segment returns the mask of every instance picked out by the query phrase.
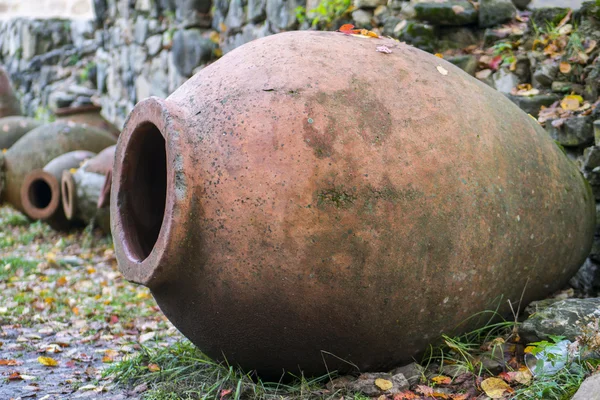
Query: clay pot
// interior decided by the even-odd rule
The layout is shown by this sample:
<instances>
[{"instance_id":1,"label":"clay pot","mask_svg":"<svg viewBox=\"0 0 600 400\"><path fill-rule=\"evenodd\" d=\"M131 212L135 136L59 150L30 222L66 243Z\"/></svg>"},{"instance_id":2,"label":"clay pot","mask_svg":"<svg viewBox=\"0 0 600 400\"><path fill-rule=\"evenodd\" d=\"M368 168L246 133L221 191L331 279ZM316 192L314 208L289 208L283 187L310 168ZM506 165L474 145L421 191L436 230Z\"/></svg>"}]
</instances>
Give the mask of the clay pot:
<instances>
[{"instance_id":1,"label":"clay pot","mask_svg":"<svg viewBox=\"0 0 600 400\"><path fill-rule=\"evenodd\" d=\"M7 73L5 69L0 66L0 118L8 116L22 115L20 103L14 92Z\"/></svg>"},{"instance_id":2,"label":"clay pot","mask_svg":"<svg viewBox=\"0 0 600 400\"><path fill-rule=\"evenodd\" d=\"M11 117L0 118L0 149L7 149L15 143L19 139L28 132L37 127L42 125L42 122L32 118L17 116L9 116Z\"/></svg>"},{"instance_id":3,"label":"clay pot","mask_svg":"<svg viewBox=\"0 0 600 400\"><path fill-rule=\"evenodd\" d=\"M138 103L130 115L117 146L111 201L112 230L119 267L127 279L148 286L161 309L174 325L208 355L258 371L262 376L280 378L283 369L313 375L336 369L386 370L415 358L443 333L459 333L488 321L488 317L464 321L480 311L497 308L501 314L510 315L507 299L529 303L563 287L585 259L591 247L595 216L594 198L583 177L539 125L505 97L444 60L390 39L363 38L324 32L288 32L256 40L234 50L195 75L165 100L151 98ZM375 51L385 45L392 54Z\"/></svg>"},{"instance_id":4,"label":"clay pot","mask_svg":"<svg viewBox=\"0 0 600 400\"><path fill-rule=\"evenodd\" d=\"M6 202L11 204L20 211L24 211L21 201L21 187L26 175L36 169L42 168L52 160L62 154L76 150L87 150L93 152L97 152L115 143L115 138L110 134L97 128L87 127L72 123L57 122L41 126L32 130L20 139L4 154L0 154L0 202Z\"/></svg>"},{"instance_id":5,"label":"clay pot","mask_svg":"<svg viewBox=\"0 0 600 400\"><path fill-rule=\"evenodd\" d=\"M102 117L101 112L101 107L90 105L88 106L61 108L57 109L55 113L58 121L69 121L80 124L87 125L99 128L111 133L116 136L118 136L120 132L115 126Z\"/></svg>"},{"instance_id":6,"label":"clay pot","mask_svg":"<svg viewBox=\"0 0 600 400\"><path fill-rule=\"evenodd\" d=\"M73 172L67 170L63 171L62 180L62 204L66 218L72 221L79 221L86 225L93 221L98 226L106 233L110 233L110 213L108 207L103 207L111 191L106 192L106 188L110 188L110 172L112 168L116 146L110 146L95 157L85 162L80 168Z\"/></svg>"},{"instance_id":7,"label":"clay pot","mask_svg":"<svg viewBox=\"0 0 600 400\"><path fill-rule=\"evenodd\" d=\"M63 171L78 168L87 160L95 156L93 152L77 150L63 154L50 161L43 169L36 169L26 175L21 188L21 201L25 214L32 219L45 221L53 228L57 230L64 230L69 228L73 224L66 217L62 207L61 182Z\"/></svg>"}]
</instances>

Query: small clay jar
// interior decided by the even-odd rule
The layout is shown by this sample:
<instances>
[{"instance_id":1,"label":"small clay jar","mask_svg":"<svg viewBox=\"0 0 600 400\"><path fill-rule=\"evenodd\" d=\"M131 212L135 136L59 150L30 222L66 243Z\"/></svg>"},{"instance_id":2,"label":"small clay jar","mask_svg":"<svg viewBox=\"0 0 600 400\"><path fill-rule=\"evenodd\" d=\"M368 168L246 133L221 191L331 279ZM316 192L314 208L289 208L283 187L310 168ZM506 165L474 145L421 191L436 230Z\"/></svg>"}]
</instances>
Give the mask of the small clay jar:
<instances>
[{"instance_id":1,"label":"small clay jar","mask_svg":"<svg viewBox=\"0 0 600 400\"><path fill-rule=\"evenodd\" d=\"M5 202L10 204L18 210L23 212L24 210L21 200L21 187L27 174L37 169L41 169L53 159L65 153L76 150L87 150L95 153L107 147L115 144L116 140L111 134L96 128L71 123L59 122L40 126L30 131L10 147L6 153L0 153L0 203Z\"/></svg>"},{"instance_id":2,"label":"small clay jar","mask_svg":"<svg viewBox=\"0 0 600 400\"><path fill-rule=\"evenodd\" d=\"M114 156L115 146L111 146L87 161L75 171L65 170L62 176L62 205L66 218L71 221L78 221L86 225L93 221L98 226L106 233L110 233L110 213L108 207L105 207L105 200L111 191L106 192L106 188L110 188L110 179Z\"/></svg>"},{"instance_id":3,"label":"small clay jar","mask_svg":"<svg viewBox=\"0 0 600 400\"><path fill-rule=\"evenodd\" d=\"M95 156L93 152L77 150L60 155L51 161L42 169L37 169L27 174L21 187L21 199L24 212L30 218L36 220L42 220L46 222L53 228L57 230L65 230L69 228L73 222L66 218L62 205L61 182L63 171L79 168L85 161Z\"/></svg>"}]
</instances>

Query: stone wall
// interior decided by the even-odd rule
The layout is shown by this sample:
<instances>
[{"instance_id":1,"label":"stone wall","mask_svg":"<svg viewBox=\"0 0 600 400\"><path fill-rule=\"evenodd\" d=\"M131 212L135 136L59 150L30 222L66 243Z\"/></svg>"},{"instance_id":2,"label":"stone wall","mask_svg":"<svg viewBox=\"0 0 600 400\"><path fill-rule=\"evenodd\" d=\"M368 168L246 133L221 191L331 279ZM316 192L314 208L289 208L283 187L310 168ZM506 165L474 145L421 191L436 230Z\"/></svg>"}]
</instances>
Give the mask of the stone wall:
<instances>
[{"instance_id":1,"label":"stone wall","mask_svg":"<svg viewBox=\"0 0 600 400\"><path fill-rule=\"evenodd\" d=\"M92 0L0 0L0 18L4 19L25 16L39 18L61 17L66 18L84 18L86 19L93 18Z\"/></svg>"}]
</instances>

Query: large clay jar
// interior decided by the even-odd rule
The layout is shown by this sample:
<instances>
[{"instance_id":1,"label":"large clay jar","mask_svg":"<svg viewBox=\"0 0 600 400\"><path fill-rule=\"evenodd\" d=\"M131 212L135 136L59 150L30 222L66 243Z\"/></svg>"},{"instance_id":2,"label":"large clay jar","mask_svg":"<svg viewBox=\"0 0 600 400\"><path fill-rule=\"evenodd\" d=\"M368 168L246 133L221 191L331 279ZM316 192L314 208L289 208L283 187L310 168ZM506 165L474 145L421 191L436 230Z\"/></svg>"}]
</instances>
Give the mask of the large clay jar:
<instances>
[{"instance_id":1,"label":"large clay jar","mask_svg":"<svg viewBox=\"0 0 600 400\"><path fill-rule=\"evenodd\" d=\"M111 192L106 188L110 188L110 180L116 146L111 146L86 162L74 172L67 170L63 171L61 192L62 204L66 218L71 221L78 221L87 225L92 221L106 233L110 233L110 212L108 207L104 207L106 198Z\"/></svg>"},{"instance_id":2,"label":"large clay jar","mask_svg":"<svg viewBox=\"0 0 600 400\"><path fill-rule=\"evenodd\" d=\"M11 204L20 211L24 211L21 201L21 187L26 175L33 170L42 168L52 160L62 154L76 150L87 150L95 153L111 145L115 144L116 140L112 135L99 129L72 123L56 122L51 124L41 126L32 130L20 139L5 153L0 155L0 202L6 202Z\"/></svg>"},{"instance_id":3,"label":"large clay jar","mask_svg":"<svg viewBox=\"0 0 600 400\"><path fill-rule=\"evenodd\" d=\"M7 149L13 145L14 143L24 135L35 128L42 125L42 122L32 118L17 116L12 116L8 117L0 118L0 149Z\"/></svg>"},{"instance_id":4,"label":"large clay jar","mask_svg":"<svg viewBox=\"0 0 600 400\"><path fill-rule=\"evenodd\" d=\"M26 175L21 187L21 200L24 212L29 218L44 220L53 228L59 230L68 229L72 224L63 211L61 191L62 186L61 182L63 171L79 168L85 161L90 159L96 155L88 151L77 150L60 155L51 161L42 169L35 169Z\"/></svg>"},{"instance_id":5,"label":"large clay jar","mask_svg":"<svg viewBox=\"0 0 600 400\"><path fill-rule=\"evenodd\" d=\"M22 115L20 103L14 92L7 73L5 69L0 66L0 119L7 116Z\"/></svg>"},{"instance_id":6,"label":"large clay jar","mask_svg":"<svg viewBox=\"0 0 600 400\"><path fill-rule=\"evenodd\" d=\"M313 375L336 369L384 370L414 358L442 333L474 328L475 319L454 329L474 314L498 306L502 314L510 313L506 300L530 302L561 288L577 270L590 250L596 217L593 196L585 180L537 122L497 92L442 59L396 41L322 32L287 32L244 44L199 72L165 100L150 98L138 104L130 115L117 146L111 199L112 227L119 267L127 279L149 287L164 314L206 354L278 379L283 369Z\"/></svg>"}]
</instances>

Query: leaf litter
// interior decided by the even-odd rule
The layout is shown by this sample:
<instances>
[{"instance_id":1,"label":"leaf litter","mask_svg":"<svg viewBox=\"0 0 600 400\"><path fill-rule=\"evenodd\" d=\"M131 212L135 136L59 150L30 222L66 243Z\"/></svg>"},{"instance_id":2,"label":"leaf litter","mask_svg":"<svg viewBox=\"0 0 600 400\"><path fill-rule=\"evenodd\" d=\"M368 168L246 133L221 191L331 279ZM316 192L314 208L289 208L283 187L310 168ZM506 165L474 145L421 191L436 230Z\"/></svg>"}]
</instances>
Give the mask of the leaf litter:
<instances>
[{"instance_id":1,"label":"leaf litter","mask_svg":"<svg viewBox=\"0 0 600 400\"><path fill-rule=\"evenodd\" d=\"M127 388L116 385L111 378L102 377L104 370L114 363L138 353L142 350L140 342L146 347L166 346L183 338L163 315L147 289L127 282L118 270L110 238L90 229L71 233L57 233L41 222L30 223L16 211L8 207L0 207L0 214L0 296L0 398L5 399L30 397L34 395L49 400L68 398L121 399L140 398L140 394L131 394ZM148 368L159 372L160 367L156 365Z\"/></svg>"}]
</instances>

